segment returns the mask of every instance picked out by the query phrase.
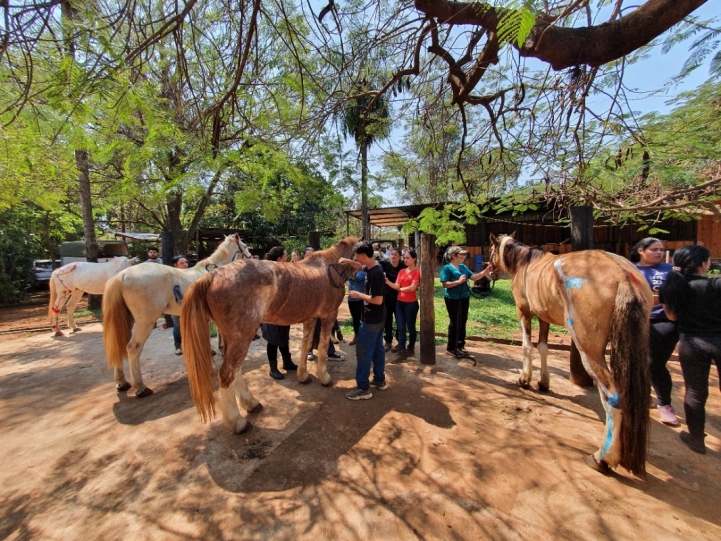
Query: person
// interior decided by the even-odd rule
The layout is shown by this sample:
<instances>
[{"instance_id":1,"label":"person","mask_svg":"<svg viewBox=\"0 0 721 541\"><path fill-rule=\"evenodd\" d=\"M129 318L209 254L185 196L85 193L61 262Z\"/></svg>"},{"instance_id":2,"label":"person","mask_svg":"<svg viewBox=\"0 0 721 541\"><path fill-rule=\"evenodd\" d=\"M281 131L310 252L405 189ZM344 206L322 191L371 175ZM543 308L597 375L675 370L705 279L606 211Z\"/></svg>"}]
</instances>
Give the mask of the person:
<instances>
[{"instance_id":1,"label":"person","mask_svg":"<svg viewBox=\"0 0 721 541\"><path fill-rule=\"evenodd\" d=\"M395 315L398 291L390 287L385 289L384 299L386 310L386 318L384 331L385 337L385 351L399 352L399 345L393 346L393 320ZM401 260L399 251L396 249L392 249L389 261L383 260L379 261L385 275L385 281L386 285L394 284L398 276L399 272L407 267Z\"/></svg>"},{"instance_id":2,"label":"person","mask_svg":"<svg viewBox=\"0 0 721 541\"><path fill-rule=\"evenodd\" d=\"M297 370L297 366L292 360L289 344L290 338L290 326L285 326L262 323L261 326L262 337L267 341L266 351L270 369L269 374L273 379L280 380L284 379L285 375L278 370L278 350L280 350L283 363L283 369L287 371L293 371ZM263 258L269 261L287 262L287 254L285 248L281 246L277 246L272 248Z\"/></svg>"},{"instance_id":3,"label":"person","mask_svg":"<svg viewBox=\"0 0 721 541\"><path fill-rule=\"evenodd\" d=\"M366 278L364 292L352 290L348 293L349 297L361 299L364 303L362 320L357 334L356 349L357 364L356 369L356 388L346 394L346 398L353 400L364 400L372 398L371 386L379 390L386 390L388 386L385 377L385 351L383 345L383 332L386 319L384 297L385 280L381 266L373 257L373 247L370 243L362 241L354 246L355 261L343 257L339 259L339 264L348 265L357 270L365 270ZM373 372L373 380L370 379L371 368Z\"/></svg>"},{"instance_id":4,"label":"person","mask_svg":"<svg viewBox=\"0 0 721 541\"><path fill-rule=\"evenodd\" d=\"M293 262L294 263L299 261L299 256L297 252L295 251L294 250L291 254L291 262Z\"/></svg>"},{"instance_id":5,"label":"person","mask_svg":"<svg viewBox=\"0 0 721 541\"><path fill-rule=\"evenodd\" d=\"M669 320L677 322L679 337L678 355L685 384L684 409L688 431L679 432L680 439L693 451L702 454L706 453L705 439L705 404L708 397L708 384L712 360L721 376L721 279L705 277L711 265L709 248L698 245L689 245L678 249L674 254L672 271L668 273L659 293L659 297Z\"/></svg>"},{"instance_id":6,"label":"person","mask_svg":"<svg viewBox=\"0 0 721 541\"><path fill-rule=\"evenodd\" d=\"M144 262L162 264L162 260L159 257L159 253L157 247L151 245L147 250L147 255L148 259Z\"/></svg>"},{"instance_id":7,"label":"person","mask_svg":"<svg viewBox=\"0 0 721 541\"><path fill-rule=\"evenodd\" d=\"M359 298L355 298L348 296L348 305L352 320L353 329L354 333L353 338L349 343L351 346L356 344L358 332L363 312L363 301ZM362 270L358 270L348 279L349 285L349 291L365 292L366 272Z\"/></svg>"},{"instance_id":8,"label":"person","mask_svg":"<svg viewBox=\"0 0 721 541\"><path fill-rule=\"evenodd\" d=\"M308 245L305 247L304 254L304 258L308 255L314 251L314 249L312 246Z\"/></svg>"},{"instance_id":9,"label":"person","mask_svg":"<svg viewBox=\"0 0 721 541\"><path fill-rule=\"evenodd\" d=\"M654 293L654 305L651 312L650 327L650 350L649 368L651 383L657 398L657 406L661 422L670 426L676 426L680 424L671 403L672 379L666 365L678 342L679 337L675 322L671 321L667 318L662 306L658 301L658 292L667 275L672 269L672 265L662 261L665 252L663 242L656 238L650 237L641 240L634 247L631 254L631 260L643 275Z\"/></svg>"},{"instance_id":10,"label":"person","mask_svg":"<svg viewBox=\"0 0 721 541\"><path fill-rule=\"evenodd\" d=\"M467 358L471 357L465 347L466 328L469 306L470 290L466 280L478 280L491 273L493 269L492 265L488 265L484 270L474 274L463 262L468 253L459 246L452 246L447 250L445 258L446 262L440 272L440 280L444 289L444 299L449 318L447 346L447 355L458 358Z\"/></svg>"},{"instance_id":11,"label":"person","mask_svg":"<svg viewBox=\"0 0 721 541\"><path fill-rule=\"evenodd\" d=\"M173 335L175 351L175 355L182 355L182 342L180 328L180 316L170 315L173 323ZM181 269L187 269L189 265L187 259L182 255L177 255L172 258L173 267Z\"/></svg>"},{"instance_id":12,"label":"person","mask_svg":"<svg viewBox=\"0 0 721 541\"><path fill-rule=\"evenodd\" d=\"M386 257L390 259L392 250L393 250L393 245L389 243L386 248L385 255Z\"/></svg>"},{"instance_id":13,"label":"person","mask_svg":"<svg viewBox=\"0 0 721 541\"><path fill-rule=\"evenodd\" d=\"M417 253L413 250L409 250L403 257L404 269L399 272L395 282L391 282L386 278L386 285L397 291L396 315L398 346L398 355L394 362L401 362L414 353L414 348L417 336L416 327L416 321L419 309L419 303L416 295L416 291L420 284L420 270L416 267L417 261ZM408 331L408 346L406 350L406 331Z\"/></svg>"}]
</instances>

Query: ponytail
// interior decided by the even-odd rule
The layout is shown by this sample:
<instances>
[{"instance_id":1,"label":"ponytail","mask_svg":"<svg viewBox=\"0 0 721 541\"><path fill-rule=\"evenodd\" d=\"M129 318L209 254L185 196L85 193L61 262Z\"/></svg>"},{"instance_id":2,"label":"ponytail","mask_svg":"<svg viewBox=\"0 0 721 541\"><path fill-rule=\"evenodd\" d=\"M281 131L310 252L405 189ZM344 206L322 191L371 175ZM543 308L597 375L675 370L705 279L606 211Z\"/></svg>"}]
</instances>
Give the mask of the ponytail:
<instances>
[{"instance_id":1,"label":"ponytail","mask_svg":"<svg viewBox=\"0 0 721 541\"><path fill-rule=\"evenodd\" d=\"M668 306L672 312L676 312L678 305L682 303L684 299L688 298L691 293L689 282L689 278L695 275L699 267L708 260L711 254L710 250L704 246L696 245L689 245L682 247L675 252L673 259L673 269L667 275L665 280L660 289L660 294L663 299L664 304Z\"/></svg>"}]
</instances>

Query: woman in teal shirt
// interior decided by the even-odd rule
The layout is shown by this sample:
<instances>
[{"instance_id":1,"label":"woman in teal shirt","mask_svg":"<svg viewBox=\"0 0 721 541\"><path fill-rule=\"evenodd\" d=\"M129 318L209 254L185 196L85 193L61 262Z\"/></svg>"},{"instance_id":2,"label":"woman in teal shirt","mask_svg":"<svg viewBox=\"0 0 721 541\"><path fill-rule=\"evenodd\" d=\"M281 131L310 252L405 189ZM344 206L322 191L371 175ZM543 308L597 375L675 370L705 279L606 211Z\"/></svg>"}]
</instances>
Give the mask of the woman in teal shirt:
<instances>
[{"instance_id":1,"label":"woman in teal shirt","mask_svg":"<svg viewBox=\"0 0 721 541\"><path fill-rule=\"evenodd\" d=\"M444 298L449 318L447 352L449 356L461 358L470 356L465 348L466 324L468 316L470 291L467 280L479 280L492 272L492 266L488 265L483 271L474 274L463 262L468 253L457 246L452 246L445 254L446 263L440 271L440 280L444 288Z\"/></svg>"}]
</instances>

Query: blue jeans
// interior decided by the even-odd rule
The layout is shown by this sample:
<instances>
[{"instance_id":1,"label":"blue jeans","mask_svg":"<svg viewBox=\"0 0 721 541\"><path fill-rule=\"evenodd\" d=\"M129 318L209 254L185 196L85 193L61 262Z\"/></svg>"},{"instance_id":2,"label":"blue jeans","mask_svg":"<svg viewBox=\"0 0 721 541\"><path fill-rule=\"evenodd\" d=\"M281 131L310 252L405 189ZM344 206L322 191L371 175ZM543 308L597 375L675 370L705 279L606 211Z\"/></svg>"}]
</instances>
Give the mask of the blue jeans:
<instances>
[{"instance_id":1,"label":"blue jeans","mask_svg":"<svg viewBox=\"0 0 721 541\"><path fill-rule=\"evenodd\" d=\"M180 316L171 315L173 323L173 333L174 343L176 347L179 347L181 344Z\"/></svg>"},{"instance_id":2,"label":"blue jeans","mask_svg":"<svg viewBox=\"0 0 721 541\"><path fill-rule=\"evenodd\" d=\"M396 316L398 344L399 351L403 351L406 347L406 331L408 331L409 339L409 348L415 345L417 336L416 327L416 321L419 309L419 305L418 301L407 302L401 301L397 301L396 308Z\"/></svg>"},{"instance_id":3,"label":"blue jeans","mask_svg":"<svg viewBox=\"0 0 721 541\"><path fill-rule=\"evenodd\" d=\"M381 383L385 381L384 369L385 365L384 332L384 322L369 325L362 321L360 325L358 334L356 340L356 355L357 359L356 376L357 386L364 390L368 390L370 386L370 371L372 366L375 381Z\"/></svg>"}]
</instances>

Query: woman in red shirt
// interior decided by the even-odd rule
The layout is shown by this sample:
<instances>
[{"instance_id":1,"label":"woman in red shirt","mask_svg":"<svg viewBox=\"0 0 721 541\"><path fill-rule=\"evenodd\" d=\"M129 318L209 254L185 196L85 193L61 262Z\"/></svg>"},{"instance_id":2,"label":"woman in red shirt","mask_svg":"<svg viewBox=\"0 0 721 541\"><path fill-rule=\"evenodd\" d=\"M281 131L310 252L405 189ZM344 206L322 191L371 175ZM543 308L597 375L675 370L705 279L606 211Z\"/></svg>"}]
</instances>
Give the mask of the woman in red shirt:
<instances>
[{"instance_id":1,"label":"woman in red shirt","mask_svg":"<svg viewBox=\"0 0 721 541\"><path fill-rule=\"evenodd\" d=\"M407 267L399 271L396 281L392 282L386 279L386 285L399 292L396 307L396 315L399 356L393 362L400 362L414 354L414 348L417 336L416 327L416 322L419 309L419 303L415 292L420 284L420 270L416 267L417 257L415 250L410 249L403 255L403 263ZM408 346L406 350L406 329L409 337Z\"/></svg>"}]
</instances>

